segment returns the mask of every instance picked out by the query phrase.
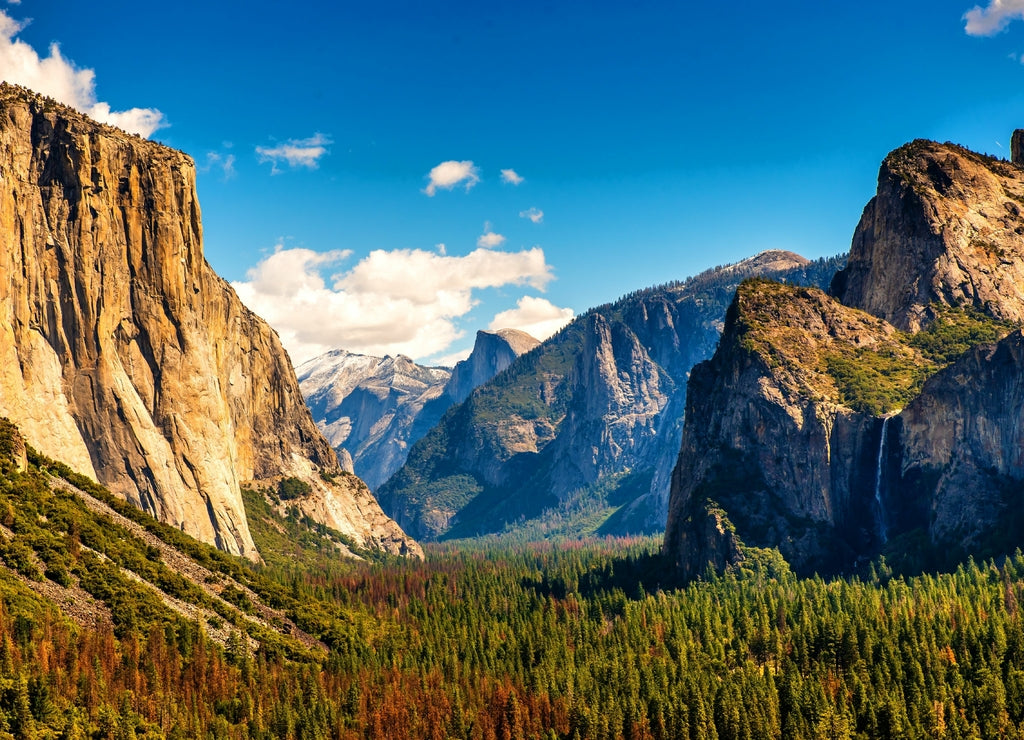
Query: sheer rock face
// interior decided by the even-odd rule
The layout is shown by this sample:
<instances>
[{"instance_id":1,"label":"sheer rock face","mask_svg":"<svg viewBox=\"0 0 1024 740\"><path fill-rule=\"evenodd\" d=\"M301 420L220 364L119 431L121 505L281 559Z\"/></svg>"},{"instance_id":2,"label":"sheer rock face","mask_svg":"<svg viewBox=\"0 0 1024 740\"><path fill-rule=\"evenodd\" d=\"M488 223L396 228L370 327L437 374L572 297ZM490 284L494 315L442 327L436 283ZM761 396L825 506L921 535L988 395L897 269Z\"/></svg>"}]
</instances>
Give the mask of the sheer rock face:
<instances>
[{"instance_id":1,"label":"sheer rock face","mask_svg":"<svg viewBox=\"0 0 1024 740\"><path fill-rule=\"evenodd\" d=\"M948 368L932 377L925 385L920 395L901 412L893 446L898 445L898 470L890 488L894 523L903 529L928 528L935 543L972 550L994 531L1009 524L1020 526L1020 495L1024 488L1024 427L1019 423L1024 416L1024 339L1018 330L996 344L984 344L974 348Z\"/></svg>"},{"instance_id":2,"label":"sheer rock face","mask_svg":"<svg viewBox=\"0 0 1024 740\"><path fill-rule=\"evenodd\" d=\"M887 540L907 535L909 542L927 542L937 556L974 552L991 556L1018 546L1024 474L1024 436L1018 422L1024 412L1024 350L1019 332L970 350L945 369L917 352L909 336L929 325L951 305L1014 322L1024 321L1024 169L950 145L916 141L888 155L881 168L877 195L866 208L855 234L847 267L832 280L832 296L750 283L740 288L715 357L694 369L689 383L686 421L680 455L673 475L665 550L688 578L701 575L709 563L721 569L742 557L739 544L778 548L798 572L845 572L883 551ZM856 360L861 349L898 359L897 366L935 373L904 407L885 418L847 408L827 364L830 351Z\"/></svg>"},{"instance_id":3,"label":"sheer rock face","mask_svg":"<svg viewBox=\"0 0 1024 740\"><path fill-rule=\"evenodd\" d=\"M1011 161L1017 165L1024 165L1024 129L1016 129L1011 136Z\"/></svg>"},{"instance_id":4,"label":"sheer rock face","mask_svg":"<svg viewBox=\"0 0 1024 740\"><path fill-rule=\"evenodd\" d=\"M157 517L230 552L258 558L248 529L239 490L241 481L272 482L284 475L306 478L316 490L305 506L320 512L322 520L369 546L408 547L400 531L376 506L357 499L346 484L329 484L318 473L340 472L337 457L313 423L303 403L293 371L275 332L247 309L204 260L194 164L187 155L94 122L49 100L7 84L0 86L0 352L0 415L11 417L35 447L96 479Z\"/></svg>"},{"instance_id":5,"label":"sheer rock face","mask_svg":"<svg viewBox=\"0 0 1024 740\"><path fill-rule=\"evenodd\" d=\"M413 449L408 462L380 491L382 507L420 537L437 538L452 531L468 535L499 530L506 521L537 514L571 492L629 466L663 421L660 416L678 382L652 358L625 317L611 316L611 310L586 314L536 350L520 357L507 371L479 388L463 403L456 406ZM678 308L660 295L645 299L651 312L667 312L669 331L689 325L678 321Z\"/></svg>"},{"instance_id":6,"label":"sheer rock face","mask_svg":"<svg viewBox=\"0 0 1024 740\"><path fill-rule=\"evenodd\" d=\"M720 569L737 561L740 542L755 547L778 547L797 572L847 568L874 539L874 467L881 427L877 419L842 406L835 384L825 371L824 359L838 342L902 351L892 343L895 328L863 312L842 306L819 290L759 282L742 284L730 309L721 343L712 359L695 367L689 380L685 430L677 465L673 473L665 548L688 579L702 575L709 561Z\"/></svg>"},{"instance_id":7,"label":"sheer rock face","mask_svg":"<svg viewBox=\"0 0 1024 740\"><path fill-rule=\"evenodd\" d=\"M844 304L858 307L886 320L901 329L916 331L930 322L934 304L974 307L991 315L1014 321L1024 321L1024 170L1007 162L984 157L954 145L918 140L892 152L880 167L877 195L868 203L853 238L847 267L837 275L831 292Z\"/></svg>"},{"instance_id":8,"label":"sheer rock face","mask_svg":"<svg viewBox=\"0 0 1024 740\"><path fill-rule=\"evenodd\" d=\"M457 363L445 388L444 394L449 405L453 405L463 402L475 388L490 380L511 365L516 358L540 344L538 340L526 333L515 329L505 329L496 331L478 331L473 350L467 359Z\"/></svg>"}]
</instances>

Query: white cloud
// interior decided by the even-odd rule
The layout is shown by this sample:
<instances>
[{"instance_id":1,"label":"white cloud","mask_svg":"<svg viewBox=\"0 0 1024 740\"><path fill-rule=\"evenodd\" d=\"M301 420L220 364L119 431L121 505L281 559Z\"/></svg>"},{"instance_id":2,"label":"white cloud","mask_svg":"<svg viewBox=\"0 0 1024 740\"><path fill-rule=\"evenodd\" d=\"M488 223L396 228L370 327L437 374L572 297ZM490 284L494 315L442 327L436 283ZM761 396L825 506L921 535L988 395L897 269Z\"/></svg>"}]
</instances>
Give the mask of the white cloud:
<instances>
[{"instance_id":1,"label":"white cloud","mask_svg":"<svg viewBox=\"0 0 1024 740\"><path fill-rule=\"evenodd\" d=\"M480 181L479 171L472 161L460 161L450 160L441 163L431 169L428 175L429 183L423 191L430 197L434 196L438 189L452 190L456 185L464 182L467 192Z\"/></svg>"},{"instance_id":2,"label":"white cloud","mask_svg":"<svg viewBox=\"0 0 1024 740\"><path fill-rule=\"evenodd\" d=\"M214 169L220 170L225 181L231 179L236 175L235 164L236 158L234 154L223 154L219 152L211 151L206 154L205 162L196 168L201 172L208 172Z\"/></svg>"},{"instance_id":3,"label":"white cloud","mask_svg":"<svg viewBox=\"0 0 1024 740\"><path fill-rule=\"evenodd\" d=\"M119 127L126 131L147 137L167 124L160 110L148 108L134 108L124 111L113 111L108 103L96 100L95 85L95 73L92 69L76 67L74 63L64 58L57 43L50 44L48 56L42 59L32 47L16 37L25 26L0 10L0 78L8 82L21 85L77 109L98 121Z\"/></svg>"},{"instance_id":4,"label":"white cloud","mask_svg":"<svg viewBox=\"0 0 1024 740\"><path fill-rule=\"evenodd\" d=\"M472 345L453 352L438 356L434 356L423 360L421 363L427 366L453 367L459 362L468 358L472 352Z\"/></svg>"},{"instance_id":5,"label":"white cloud","mask_svg":"<svg viewBox=\"0 0 1024 740\"><path fill-rule=\"evenodd\" d=\"M975 36L991 36L1003 30L1015 19L1024 19L1024 0L991 0L986 9L976 6L964 14L963 18L966 22L965 30L968 35Z\"/></svg>"},{"instance_id":6,"label":"white cloud","mask_svg":"<svg viewBox=\"0 0 1024 740\"><path fill-rule=\"evenodd\" d=\"M524 182L524 178L518 174L514 169L501 169L501 176L502 182L518 186L520 183Z\"/></svg>"},{"instance_id":7,"label":"white cloud","mask_svg":"<svg viewBox=\"0 0 1024 740\"><path fill-rule=\"evenodd\" d=\"M507 239L502 235L491 231L487 231L477 239L477 246L484 248L492 248L500 245Z\"/></svg>"},{"instance_id":8,"label":"white cloud","mask_svg":"<svg viewBox=\"0 0 1024 740\"><path fill-rule=\"evenodd\" d=\"M521 211L518 215L522 218L527 218L535 224L543 222L544 212L536 207L532 207L525 211Z\"/></svg>"},{"instance_id":9,"label":"white cloud","mask_svg":"<svg viewBox=\"0 0 1024 740\"><path fill-rule=\"evenodd\" d=\"M571 321L574 317L574 311L570 308L560 308L543 298L524 296L517 303L517 307L498 313L489 325L489 329L496 330L509 328L521 330L540 340L547 339Z\"/></svg>"},{"instance_id":10,"label":"white cloud","mask_svg":"<svg viewBox=\"0 0 1024 740\"><path fill-rule=\"evenodd\" d=\"M290 139L283 143L273 147L256 146L256 150L260 163L272 163L272 174L279 174L281 170L278 165L285 162L290 168L304 167L315 170L319 165L319 160L328 153L327 146L333 143L330 138L320 133L316 133L311 137L304 139Z\"/></svg>"},{"instance_id":11,"label":"white cloud","mask_svg":"<svg viewBox=\"0 0 1024 740\"><path fill-rule=\"evenodd\" d=\"M542 291L554 276L540 248L511 252L478 249L462 257L443 255L431 250L375 250L350 268L326 281L321 272L351 257L348 251L317 252L307 249L278 249L248 272L248 281L232 283L242 300L277 329L295 364L337 347L369 355L404 354L417 359L439 354L462 335L454 323L476 306L473 290L511 285L529 286Z\"/></svg>"}]
</instances>

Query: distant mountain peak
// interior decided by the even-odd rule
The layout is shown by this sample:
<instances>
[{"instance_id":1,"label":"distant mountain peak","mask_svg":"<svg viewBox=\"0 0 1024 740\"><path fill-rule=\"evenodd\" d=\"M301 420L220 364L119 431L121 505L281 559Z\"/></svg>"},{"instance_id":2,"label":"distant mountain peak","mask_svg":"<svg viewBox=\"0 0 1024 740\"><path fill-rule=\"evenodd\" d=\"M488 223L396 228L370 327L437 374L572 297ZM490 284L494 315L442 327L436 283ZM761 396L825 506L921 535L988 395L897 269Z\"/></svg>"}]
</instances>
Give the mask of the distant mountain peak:
<instances>
[{"instance_id":1,"label":"distant mountain peak","mask_svg":"<svg viewBox=\"0 0 1024 740\"><path fill-rule=\"evenodd\" d=\"M475 344L469 357L455 365L444 393L452 405L460 403L470 396L473 390L494 377L509 366L516 358L539 345L540 341L525 332L514 329L502 329L493 331L481 330L477 332Z\"/></svg>"},{"instance_id":2,"label":"distant mountain peak","mask_svg":"<svg viewBox=\"0 0 1024 740\"><path fill-rule=\"evenodd\" d=\"M778 271L802 267L809 265L812 261L792 251L782 250L765 250L753 256L720 268L722 274L726 275L735 272L747 271L752 269Z\"/></svg>"}]
</instances>

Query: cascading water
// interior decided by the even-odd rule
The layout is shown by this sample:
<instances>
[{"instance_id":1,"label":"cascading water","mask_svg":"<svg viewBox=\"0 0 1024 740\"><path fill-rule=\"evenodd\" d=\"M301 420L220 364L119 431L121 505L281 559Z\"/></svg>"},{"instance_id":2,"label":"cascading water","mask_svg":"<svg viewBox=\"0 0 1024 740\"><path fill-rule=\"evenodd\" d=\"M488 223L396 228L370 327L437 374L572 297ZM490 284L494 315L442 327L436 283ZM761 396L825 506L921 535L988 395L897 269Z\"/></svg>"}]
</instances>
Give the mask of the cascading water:
<instances>
[{"instance_id":1,"label":"cascading water","mask_svg":"<svg viewBox=\"0 0 1024 740\"><path fill-rule=\"evenodd\" d=\"M886 415L883 419L876 468L876 476L874 496L875 501L878 533L883 544L887 541L888 522L882 496L883 476L885 460L885 453L887 434L887 426L891 417Z\"/></svg>"}]
</instances>

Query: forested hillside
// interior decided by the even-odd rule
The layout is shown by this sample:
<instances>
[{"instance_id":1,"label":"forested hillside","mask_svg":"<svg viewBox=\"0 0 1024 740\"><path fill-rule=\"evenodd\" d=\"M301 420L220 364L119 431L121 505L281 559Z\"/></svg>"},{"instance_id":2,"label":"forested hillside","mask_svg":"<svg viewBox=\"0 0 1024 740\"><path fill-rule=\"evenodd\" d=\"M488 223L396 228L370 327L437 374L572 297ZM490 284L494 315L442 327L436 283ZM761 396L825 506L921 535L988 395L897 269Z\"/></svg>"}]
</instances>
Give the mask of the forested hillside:
<instances>
[{"instance_id":1,"label":"forested hillside","mask_svg":"<svg viewBox=\"0 0 1024 740\"><path fill-rule=\"evenodd\" d=\"M514 549L434 547L425 561L387 557L378 562L342 557L332 534L296 513L280 519L263 496L249 496L250 524L261 551L278 553L260 567L195 542L121 503L61 466L17 445L16 436L0 437L0 737L35 738L647 738L906 738L1019 737L1024 735L1024 557L1019 553L1001 564L969 562L951 574L899 577L877 563L863 580L797 579L774 551L750 552L743 569L681 588L669 581L656 539L620 539ZM208 574L197 582L173 553L185 554ZM96 513L83 496L108 505L107 513ZM150 545L126 521L157 538ZM76 589L74 601L60 599L67 589ZM76 492L60 475L89 490Z\"/></svg>"}]
</instances>

